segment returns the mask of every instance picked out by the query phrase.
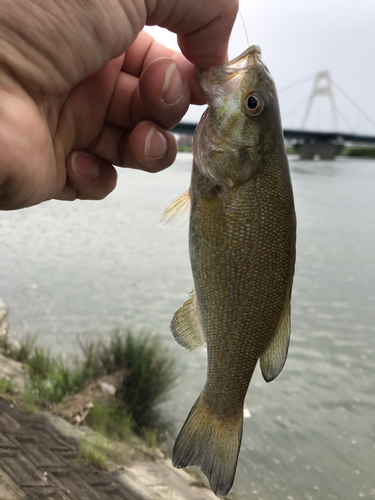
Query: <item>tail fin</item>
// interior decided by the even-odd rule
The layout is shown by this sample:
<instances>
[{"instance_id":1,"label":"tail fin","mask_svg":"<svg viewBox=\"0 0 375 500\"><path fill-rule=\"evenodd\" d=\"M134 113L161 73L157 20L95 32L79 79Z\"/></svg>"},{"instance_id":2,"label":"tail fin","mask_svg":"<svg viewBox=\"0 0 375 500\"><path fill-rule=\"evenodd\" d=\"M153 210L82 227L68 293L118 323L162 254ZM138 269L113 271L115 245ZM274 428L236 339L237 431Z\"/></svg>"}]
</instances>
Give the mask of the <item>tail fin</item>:
<instances>
[{"instance_id":1,"label":"tail fin","mask_svg":"<svg viewBox=\"0 0 375 500\"><path fill-rule=\"evenodd\" d=\"M177 468L182 468L191 465L199 466L208 479L215 494L220 498L224 498L231 489L234 479L242 435L243 419L243 411L238 412L229 418L218 415L211 410L200 395L193 407L176 441L173 452L173 465Z\"/></svg>"}]
</instances>

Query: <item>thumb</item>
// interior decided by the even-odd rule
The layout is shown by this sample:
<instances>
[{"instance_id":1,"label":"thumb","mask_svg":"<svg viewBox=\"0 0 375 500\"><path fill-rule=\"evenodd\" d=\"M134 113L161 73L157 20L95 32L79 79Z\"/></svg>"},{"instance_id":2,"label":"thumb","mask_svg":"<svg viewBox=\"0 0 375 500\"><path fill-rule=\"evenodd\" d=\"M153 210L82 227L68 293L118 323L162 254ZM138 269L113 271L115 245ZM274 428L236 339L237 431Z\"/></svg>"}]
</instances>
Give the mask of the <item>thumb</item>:
<instances>
[{"instance_id":1,"label":"thumb","mask_svg":"<svg viewBox=\"0 0 375 500\"><path fill-rule=\"evenodd\" d=\"M116 188L117 178L117 173L113 165L103 160L92 154L81 151L73 151L67 160L67 182L65 187L58 197L60 199L69 200L80 199L84 200L89 199L99 200L104 198Z\"/></svg>"}]
</instances>

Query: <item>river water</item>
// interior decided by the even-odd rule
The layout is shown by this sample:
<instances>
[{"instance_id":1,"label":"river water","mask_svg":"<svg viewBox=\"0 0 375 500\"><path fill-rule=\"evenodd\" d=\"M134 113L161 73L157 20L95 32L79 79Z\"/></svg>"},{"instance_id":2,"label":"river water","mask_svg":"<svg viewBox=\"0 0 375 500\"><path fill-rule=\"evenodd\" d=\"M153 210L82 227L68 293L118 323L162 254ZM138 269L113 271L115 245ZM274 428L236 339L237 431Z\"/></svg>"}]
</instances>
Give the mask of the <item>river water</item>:
<instances>
[{"instance_id":1,"label":"river water","mask_svg":"<svg viewBox=\"0 0 375 500\"><path fill-rule=\"evenodd\" d=\"M274 382L266 385L257 369L246 399L244 434L234 489L246 499L280 500L375 499L375 161L339 158L331 162L300 161L290 156L298 223L297 264L292 304L292 336L288 359L283 371ZM188 230L170 230L157 227L159 216L167 204L189 186L191 154L180 154L173 167L157 175L129 170L119 172L118 189L103 202L82 202L68 203L53 201L29 209L0 213L0 296L9 307L11 320L17 335L38 334L38 343L66 356L78 351L76 337L78 333L89 338L105 337L112 325L123 322L150 327L162 337L176 359L180 376L167 407L175 422L177 432L204 384L206 352L202 349L189 353L173 342L168 329L169 321L192 287L187 245Z\"/></svg>"}]
</instances>

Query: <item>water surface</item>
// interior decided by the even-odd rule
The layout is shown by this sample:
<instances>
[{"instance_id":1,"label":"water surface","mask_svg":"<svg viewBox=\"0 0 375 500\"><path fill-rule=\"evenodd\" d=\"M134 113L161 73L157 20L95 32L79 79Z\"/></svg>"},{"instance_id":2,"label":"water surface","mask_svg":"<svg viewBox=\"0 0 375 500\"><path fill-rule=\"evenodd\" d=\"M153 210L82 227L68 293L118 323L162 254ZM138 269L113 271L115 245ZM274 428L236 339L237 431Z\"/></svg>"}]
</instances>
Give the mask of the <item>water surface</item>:
<instances>
[{"instance_id":1,"label":"water surface","mask_svg":"<svg viewBox=\"0 0 375 500\"><path fill-rule=\"evenodd\" d=\"M332 162L300 162L292 156L290 161L298 221L297 264L292 306L292 337L287 364L279 377L267 385L257 369L246 399L244 434L235 487L247 499L280 500L375 499L375 161L340 158ZM107 336L111 325L124 321L150 327L159 333L177 360L180 377L167 408L175 420L177 432L205 382L206 354L204 349L188 353L173 342L168 329L169 321L193 286L187 250L187 230L176 231L158 228L158 219L166 205L189 186L191 155L181 153L173 167L156 176L130 170L120 171L118 189L103 202L82 202L68 203L53 201L29 209L0 213L0 296L10 308L11 320L18 336L37 333L40 344L65 355L77 352L76 334L92 338Z\"/></svg>"}]
</instances>

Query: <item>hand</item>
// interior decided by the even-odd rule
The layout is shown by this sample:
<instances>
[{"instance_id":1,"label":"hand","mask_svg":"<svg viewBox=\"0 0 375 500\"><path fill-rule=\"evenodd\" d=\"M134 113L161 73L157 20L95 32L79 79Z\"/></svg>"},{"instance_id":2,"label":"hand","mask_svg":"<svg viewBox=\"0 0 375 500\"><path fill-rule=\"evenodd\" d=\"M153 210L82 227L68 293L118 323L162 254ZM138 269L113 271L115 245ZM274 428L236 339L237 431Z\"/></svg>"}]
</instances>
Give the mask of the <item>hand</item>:
<instances>
[{"instance_id":1,"label":"hand","mask_svg":"<svg viewBox=\"0 0 375 500\"><path fill-rule=\"evenodd\" d=\"M177 152L177 145L173 135L168 130L178 123L191 103L203 104L204 98L195 75L194 65L205 67L225 62L229 37L238 8L237 0L194 0L93 0L56 0L50 3L39 0L0 0L0 163L0 209L15 209L33 205L52 198L67 200L82 199L102 199L115 188L117 175L114 165L156 172L172 164ZM183 55L155 42L151 36L141 30L145 24L157 24L177 33Z\"/></svg>"}]
</instances>

